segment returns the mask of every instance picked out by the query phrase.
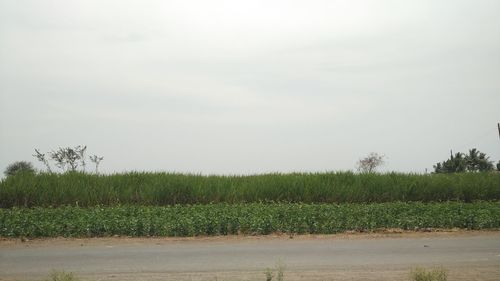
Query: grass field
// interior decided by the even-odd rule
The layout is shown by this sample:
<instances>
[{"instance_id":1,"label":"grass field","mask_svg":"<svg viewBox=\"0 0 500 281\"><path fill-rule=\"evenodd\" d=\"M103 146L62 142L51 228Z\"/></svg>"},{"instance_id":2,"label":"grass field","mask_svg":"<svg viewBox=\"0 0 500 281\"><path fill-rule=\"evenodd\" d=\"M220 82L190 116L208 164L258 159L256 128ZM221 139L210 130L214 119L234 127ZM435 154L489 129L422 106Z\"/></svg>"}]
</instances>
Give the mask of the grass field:
<instances>
[{"instance_id":1,"label":"grass field","mask_svg":"<svg viewBox=\"0 0 500 281\"><path fill-rule=\"evenodd\" d=\"M330 234L349 230L360 231L367 231L386 228L414 229L433 228L500 229L500 202L484 202L464 203L460 202L422 203L413 202L409 203L394 202L392 203L348 204L260 203L238 204L178 205L170 206L142 206L134 205L107 207L96 207L84 208L71 206L55 208L20 208L0 209L0 236L7 237L93 237L119 235L134 236L187 236L210 235L246 234L295 233Z\"/></svg>"},{"instance_id":2,"label":"grass field","mask_svg":"<svg viewBox=\"0 0 500 281\"><path fill-rule=\"evenodd\" d=\"M357 174L350 172L270 174L247 176L211 176L165 173L135 173L99 175L77 173L55 174L26 174L9 177L0 182L0 208L46 206L113 206L122 204L153 205L160 206L180 204L239 203L266 202L339 203L410 202L431 202L452 201L471 202L475 200L500 200L500 173L490 173L431 174L427 175L393 173L383 174Z\"/></svg>"}]
</instances>

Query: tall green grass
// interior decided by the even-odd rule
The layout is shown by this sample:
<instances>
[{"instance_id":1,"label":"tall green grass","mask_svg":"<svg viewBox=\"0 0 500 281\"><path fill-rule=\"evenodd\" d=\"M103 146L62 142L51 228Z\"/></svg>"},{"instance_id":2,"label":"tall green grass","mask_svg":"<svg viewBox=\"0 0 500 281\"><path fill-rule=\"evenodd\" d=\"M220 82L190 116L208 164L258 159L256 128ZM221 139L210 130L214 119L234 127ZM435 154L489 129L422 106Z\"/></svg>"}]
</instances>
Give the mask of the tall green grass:
<instances>
[{"instance_id":1,"label":"tall green grass","mask_svg":"<svg viewBox=\"0 0 500 281\"><path fill-rule=\"evenodd\" d=\"M106 207L99 206L86 208L69 206L54 208L18 208L0 209L0 237L55 237L59 236L88 237L121 235L132 236L187 236L210 235L246 234L295 233L330 234L349 230L366 231L388 228L396 228L412 230L427 228L499 229L500 225L500 202L484 202L464 203L460 202L426 203L410 202L412 203L393 202L391 203L353 204L255 203L237 204L176 205L172 206L143 206L133 205Z\"/></svg>"},{"instance_id":2,"label":"tall green grass","mask_svg":"<svg viewBox=\"0 0 500 281\"><path fill-rule=\"evenodd\" d=\"M271 174L245 176L209 176L168 173L143 173L133 172L123 174L97 175L78 173L56 174L21 174L3 179L0 183L0 207L7 208L18 206L24 207L73 205L84 206L131 204L151 205L198 204L217 203L282 202L326 203L361 203L401 201L405 202L414 201L426 202L457 201L470 202L476 200L500 200L500 173L490 173L433 174L427 175L392 173L384 174L357 174L349 172L314 173Z\"/></svg>"}]
</instances>

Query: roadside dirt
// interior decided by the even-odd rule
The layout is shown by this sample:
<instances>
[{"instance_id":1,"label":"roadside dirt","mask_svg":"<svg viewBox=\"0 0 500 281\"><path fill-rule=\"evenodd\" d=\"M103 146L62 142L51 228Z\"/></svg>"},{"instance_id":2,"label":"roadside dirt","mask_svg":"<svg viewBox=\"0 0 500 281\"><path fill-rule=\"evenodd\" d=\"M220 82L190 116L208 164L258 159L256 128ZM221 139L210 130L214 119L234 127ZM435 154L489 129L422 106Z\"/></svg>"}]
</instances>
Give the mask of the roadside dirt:
<instances>
[{"instance_id":1,"label":"roadside dirt","mask_svg":"<svg viewBox=\"0 0 500 281\"><path fill-rule=\"evenodd\" d=\"M237 235L215 236L177 237L138 237L120 236L104 237L82 238L67 238L63 237L49 238L12 238L0 237L0 247L16 245L23 246L69 245L103 245L116 244L139 243L143 242L163 244L167 243L200 242L219 242L221 243L233 241L261 241L284 240L294 239L297 240L345 240L393 238L422 238L439 237L443 238L450 237L468 237L480 235L499 235L500 230L474 230L452 229L429 229L418 231L413 231L398 229L383 229L370 232L357 232L353 231L342 233L323 235L313 235L309 234L301 235L292 235L280 233L276 233L269 235Z\"/></svg>"},{"instance_id":2,"label":"roadside dirt","mask_svg":"<svg viewBox=\"0 0 500 281\"><path fill-rule=\"evenodd\" d=\"M355 267L315 270L284 270L284 281L406 281L410 280L409 274L413 268L411 267L402 267L383 266L379 267ZM137 280L146 281L162 281L167 280L190 281L260 281L266 280L265 270L257 271L220 272L216 273L210 272L178 273L155 273L139 274L132 276L128 274L116 274L105 276L95 276L89 275L87 280L104 281L133 281ZM461 266L459 267L446 267L449 281L499 281L500 269L490 266ZM431 270L436 268L427 266L423 268ZM276 272L273 279L276 280Z\"/></svg>"}]
</instances>

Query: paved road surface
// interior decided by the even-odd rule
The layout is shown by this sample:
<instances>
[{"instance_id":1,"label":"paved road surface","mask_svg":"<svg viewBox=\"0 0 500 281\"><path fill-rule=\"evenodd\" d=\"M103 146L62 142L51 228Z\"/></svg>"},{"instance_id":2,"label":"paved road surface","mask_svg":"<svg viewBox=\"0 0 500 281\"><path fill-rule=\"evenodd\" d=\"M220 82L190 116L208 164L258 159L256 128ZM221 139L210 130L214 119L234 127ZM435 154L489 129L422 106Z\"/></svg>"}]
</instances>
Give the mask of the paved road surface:
<instances>
[{"instance_id":1,"label":"paved road surface","mask_svg":"<svg viewBox=\"0 0 500 281\"><path fill-rule=\"evenodd\" d=\"M407 277L409 268L416 266L432 266L441 265L449 269L451 275L458 279L474 278L474 280L500 280L500 232L476 232L457 234L416 234L378 237L358 235L350 236L324 236L316 239L300 237L290 239L286 237L276 238L226 238L175 240L169 239L120 239L52 240L28 242L0 241L0 280L31 280L43 278L53 269L69 271L90 280L216 280L235 279L242 280L264 280L264 269L280 262L286 266L287 280L400 280Z\"/></svg>"}]
</instances>

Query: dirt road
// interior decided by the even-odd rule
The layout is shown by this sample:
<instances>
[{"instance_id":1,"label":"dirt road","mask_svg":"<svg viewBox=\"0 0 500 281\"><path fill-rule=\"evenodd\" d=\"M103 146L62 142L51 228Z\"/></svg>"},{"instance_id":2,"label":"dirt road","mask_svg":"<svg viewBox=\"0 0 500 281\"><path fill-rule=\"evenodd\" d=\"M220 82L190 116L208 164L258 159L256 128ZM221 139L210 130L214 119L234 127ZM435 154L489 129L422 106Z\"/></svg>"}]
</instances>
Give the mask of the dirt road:
<instances>
[{"instance_id":1,"label":"dirt road","mask_svg":"<svg viewBox=\"0 0 500 281\"><path fill-rule=\"evenodd\" d=\"M500 280L500 232L461 232L457 233L426 233L312 236L297 236L291 239L287 236L255 237L230 237L183 239L159 238L58 239L40 240L24 242L17 240L0 240L0 280L34 280L44 278L52 269L70 271L87 280L265 280L264 269L280 263L285 266L285 280L406 280L410 268L417 266L431 267L442 266L449 270L450 280Z\"/></svg>"}]
</instances>

